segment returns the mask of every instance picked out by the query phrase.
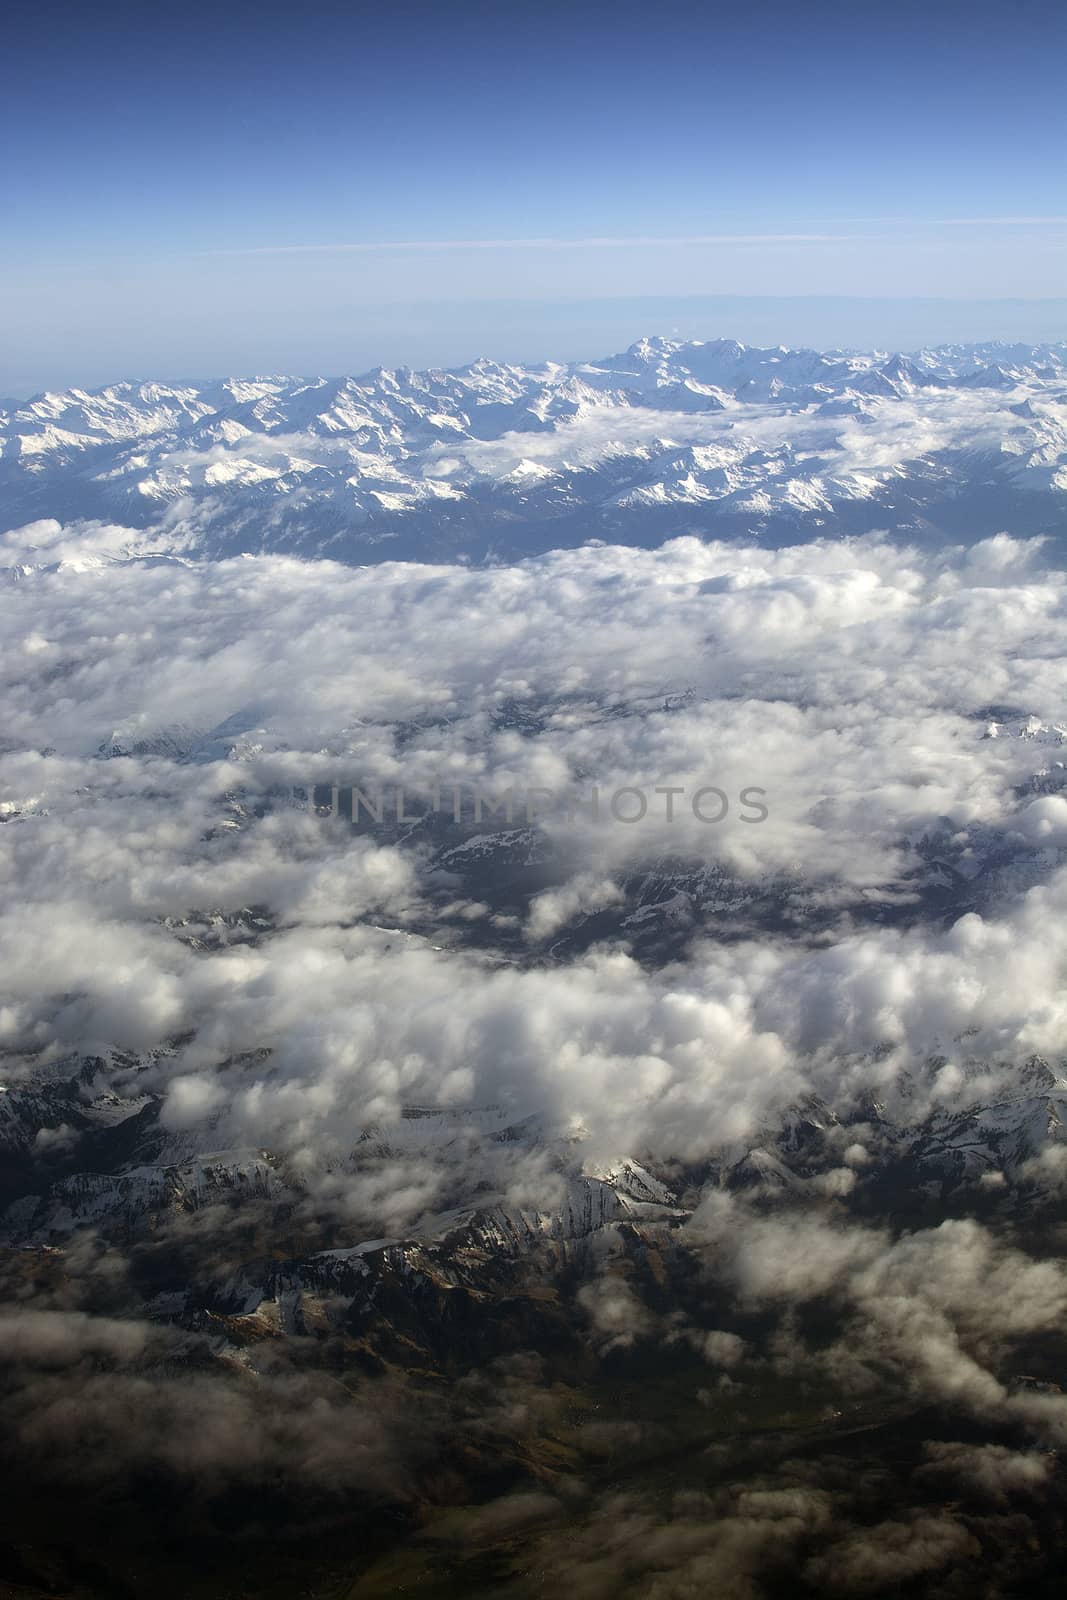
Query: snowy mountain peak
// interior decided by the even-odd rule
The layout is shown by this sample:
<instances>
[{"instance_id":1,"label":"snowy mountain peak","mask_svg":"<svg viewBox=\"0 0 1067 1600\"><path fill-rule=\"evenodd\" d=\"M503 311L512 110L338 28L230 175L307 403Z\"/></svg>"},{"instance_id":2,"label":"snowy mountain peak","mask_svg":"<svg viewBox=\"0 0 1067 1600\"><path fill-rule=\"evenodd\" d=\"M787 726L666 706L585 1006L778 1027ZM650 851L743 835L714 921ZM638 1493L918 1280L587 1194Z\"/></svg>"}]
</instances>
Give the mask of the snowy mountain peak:
<instances>
[{"instance_id":1,"label":"snowy mountain peak","mask_svg":"<svg viewBox=\"0 0 1067 1600\"><path fill-rule=\"evenodd\" d=\"M43 394L0 415L0 499L7 529L78 515L129 530L153 530L153 553L222 555L267 550L364 562L406 555L428 559L520 555L596 537L651 544L685 531L726 538L743 531L766 538L893 527L942 527L949 539L997 533L1009 518L1016 534L1062 526L1067 500L1067 346L951 346L907 356L753 347L729 338L688 341L648 335L621 353L592 361L524 366L484 358L452 371L380 367L354 377L231 377L204 384L147 381ZM43 565L30 534L5 541L11 568Z\"/></svg>"}]
</instances>

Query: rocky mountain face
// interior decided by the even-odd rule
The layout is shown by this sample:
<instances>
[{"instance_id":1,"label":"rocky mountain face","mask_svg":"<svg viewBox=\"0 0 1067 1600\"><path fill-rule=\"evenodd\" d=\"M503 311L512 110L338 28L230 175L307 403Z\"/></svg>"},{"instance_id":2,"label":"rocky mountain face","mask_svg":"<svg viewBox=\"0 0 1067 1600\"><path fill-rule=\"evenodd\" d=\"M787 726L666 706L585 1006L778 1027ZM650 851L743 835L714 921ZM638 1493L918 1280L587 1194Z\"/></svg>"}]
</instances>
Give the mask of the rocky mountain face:
<instances>
[{"instance_id":1,"label":"rocky mountain face","mask_svg":"<svg viewBox=\"0 0 1067 1600\"><path fill-rule=\"evenodd\" d=\"M971 1212L1013 1221L1055 1213L1067 1167L1067 1064L1034 1059L997 1069L998 1094L988 1099L989 1063L971 1062L976 1097L948 1110L929 1110L926 1092L943 1062L931 1059L920 1082L907 1079L894 1089L892 1106L869 1099L837 1106L810 1096L749 1138L705 1136L711 1153L694 1166L658 1162L654 1153L594 1156L582 1131L564 1131L536 1111L514 1122L502 1108L410 1108L399 1123L367 1127L355 1144L309 1165L284 1149L222 1149L167 1128L163 1097L152 1089L161 1057L134 1058L117 1051L100 1058L71 1057L0 1093L0 1153L5 1178L0 1243L8 1251L60 1252L87 1229L100 1244L151 1251L174 1230L224 1231L228 1265L217 1276L210 1250L180 1289L145 1282L141 1315L195 1328L217 1316L240 1332L250 1317L279 1337L319 1327L360 1325L370 1342L392 1336L399 1306L409 1335L433 1342L452 1291L485 1307L513 1296L516 1283L550 1285L585 1271L625 1240L658 1250L670 1238L682 1250L693 1211L709 1187L775 1204L839 1201L854 1215L921 1220ZM448 1206L430 1208L412 1225L387 1238L358 1238L359 1205L337 1205L347 1191L385 1189L414 1167L440 1171ZM521 1168L529 1172L525 1195L508 1181ZM320 1247L286 1254L302 1236Z\"/></svg>"}]
</instances>

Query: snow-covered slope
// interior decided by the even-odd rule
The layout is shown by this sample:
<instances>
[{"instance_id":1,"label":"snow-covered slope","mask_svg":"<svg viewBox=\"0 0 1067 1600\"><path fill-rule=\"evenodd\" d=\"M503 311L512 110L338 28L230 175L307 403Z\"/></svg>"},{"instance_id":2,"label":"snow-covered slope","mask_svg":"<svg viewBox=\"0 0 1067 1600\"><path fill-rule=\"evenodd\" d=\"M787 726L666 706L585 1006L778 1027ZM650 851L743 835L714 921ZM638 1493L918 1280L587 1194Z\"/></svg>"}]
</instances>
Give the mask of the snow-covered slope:
<instances>
[{"instance_id":1,"label":"snow-covered slope","mask_svg":"<svg viewBox=\"0 0 1067 1600\"><path fill-rule=\"evenodd\" d=\"M601 535L642 544L682 531L823 528L840 518L847 528L938 525L973 538L1010 523L1015 532L1045 531L1067 505L1067 346L951 346L910 356L751 348L726 339L690 343L644 338L622 353L589 362L523 367L481 360L455 372L384 370L335 379L278 377L193 384L133 383L44 395L0 414L0 525L10 529L40 518L93 518L155 533L152 549L215 555L267 549L359 561L528 553Z\"/></svg>"}]
</instances>

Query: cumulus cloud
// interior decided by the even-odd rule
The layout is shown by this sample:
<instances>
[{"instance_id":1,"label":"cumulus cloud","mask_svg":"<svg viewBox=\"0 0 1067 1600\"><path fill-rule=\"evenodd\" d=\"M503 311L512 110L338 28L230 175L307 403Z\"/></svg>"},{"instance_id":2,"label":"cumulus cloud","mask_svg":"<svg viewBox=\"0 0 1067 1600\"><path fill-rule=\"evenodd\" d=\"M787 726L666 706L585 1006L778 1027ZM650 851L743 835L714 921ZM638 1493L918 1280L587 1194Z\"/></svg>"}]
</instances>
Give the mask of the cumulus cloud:
<instances>
[{"instance_id":1,"label":"cumulus cloud","mask_svg":"<svg viewBox=\"0 0 1067 1600\"><path fill-rule=\"evenodd\" d=\"M785 1339L777 1355L784 1363L814 1361L846 1387L860 1393L879 1390L888 1364L902 1387L923 1398L951 1405L983 1418L1024 1421L1056 1445L1067 1435L1067 1400L1062 1395L1018 1392L1007 1377L1006 1360L1016 1348L1058 1326L1067 1308L1067 1275L1058 1261L1033 1259L971 1219L958 1219L894 1238L886 1229L867 1227L802 1209L763 1214L727 1196L710 1193L688 1225L706 1252L709 1272L722 1276L744 1303L790 1308L821 1302L834 1305L845 1320L842 1336L815 1354Z\"/></svg>"},{"instance_id":2,"label":"cumulus cloud","mask_svg":"<svg viewBox=\"0 0 1067 1600\"><path fill-rule=\"evenodd\" d=\"M28 1308L0 1315L0 1360L34 1366L60 1368L108 1356L124 1361L140 1356L148 1345L152 1330L137 1322L105 1318L74 1311L39 1310Z\"/></svg>"},{"instance_id":3,"label":"cumulus cloud","mask_svg":"<svg viewBox=\"0 0 1067 1600\"><path fill-rule=\"evenodd\" d=\"M448 1107L492 1100L603 1136L606 1150L647 1146L682 1156L744 1138L805 1089L892 1101L902 1075L937 1051L944 1064L911 1100L911 1115L977 1094L976 1066L1057 1051L1064 1029L1063 877L1055 841L1058 797L1025 790L1055 756L1062 699L1063 575L1044 564L1039 543L998 538L967 550L911 551L870 538L773 550L679 540L656 551L590 548L486 570L390 565L359 569L274 558L38 570L0 591L9 740L0 758L5 837L20 845L3 856L4 1041L33 1071L41 1051L180 1048L158 1059L147 1085L167 1095L166 1124L177 1131L209 1122L215 1143L341 1144L413 1101ZM651 804L637 825L546 813L538 826L556 854L494 906L461 890L490 833L441 859L422 830L352 833L293 806L292 788L375 779L423 799L435 780L554 793L640 786ZM680 964L651 972L625 950L651 912L644 883L665 862L683 861L702 883L650 907L682 940ZM896 916L916 900L916 873L974 887L988 898L946 927ZM559 965L547 957L557 938L584 924L613 932L614 945ZM742 938L728 918L752 895L769 894L771 932ZM732 802L720 826L700 822L685 798L710 781ZM752 823L736 801L750 783L765 791L766 819ZM502 956L493 946L512 927L527 933ZM851 1182L845 1170L819 1180L842 1196ZM1009 870L1001 864L1015 839L1028 854ZM683 793L668 821L665 790Z\"/></svg>"},{"instance_id":4,"label":"cumulus cloud","mask_svg":"<svg viewBox=\"0 0 1067 1600\"><path fill-rule=\"evenodd\" d=\"M617 886L609 880L599 880L588 874L577 874L562 889L544 891L532 900L526 928L528 938L537 941L549 938L556 930L565 925L577 914L595 912L623 902L624 896Z\"/></svg>"},{"instance_id":5,"label":"cumulus cloud","mask_svg":"<svg viewBox=\"0 0 1067 1600\"><path fill-rule=\"evenodd\" d=\"M933 1480L955 1482L999 1505L1007 1505L1014 1496L1041 1497L1049 1486L1055 1470L1055 1457L1046 1451L1016 1450L994 1443L978 1445L952 1441L930 1441L924 1446L928 1464L918 1470Z\"/></svg>"},{"instance_id":6,"label":"cumulus cloud","mask_svg":"<svg viewBox=\"0 0 1067 1600\"><path fill-rule=\"evenodd\" d=\"M828 1551L811 1559L804 1575L821 1588L839 1594L852 1595L883 1590L980 1556L981 1546L966 1528L949 1516L915 1514L905 1519L884 1521L868 1529L856 1529Z\"/></svg>"},{"instance_id":7,"label":"cumulus cloud","mask_svg":"<svg viewBox=\"0 0 1067 1600\"><path fill-rule=\"evenodd\" d=\"M627 1280L615 1275L603 1275L595 1281L582 1286L578 1292L578 1303L589 1319L594 1336L603 1351L625 1348L652 1332L654 1321Z\"/></svg>"}]
</instances>

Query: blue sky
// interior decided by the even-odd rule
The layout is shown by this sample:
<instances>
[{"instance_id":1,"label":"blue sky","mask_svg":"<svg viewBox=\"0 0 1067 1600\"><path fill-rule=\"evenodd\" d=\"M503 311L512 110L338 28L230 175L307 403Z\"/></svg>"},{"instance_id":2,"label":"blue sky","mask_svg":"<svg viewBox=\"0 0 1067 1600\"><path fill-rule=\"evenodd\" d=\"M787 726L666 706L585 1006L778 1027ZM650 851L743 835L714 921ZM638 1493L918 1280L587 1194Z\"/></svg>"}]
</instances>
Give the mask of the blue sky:
<instances>
[{"instance_id":1,"label":"blue sky","mask_svg":"<svg viewBox=\"0 0 1067 1600\"><path fill-rule=\"evenodd\" d=\"M19 8L6 28L0 116L4 135L1 393L132 375L361 368L379 361L462 361L484 351L513 357L597 352L602 337L679 329L755 337L780 300L783 340L895 342L890 330L916 329L915 340L967 335L1067 336L1066 307L1037 304L1067 294L1067 13L1059 3L963 4L712 4L364 5L49 5ZM970 310L906 309L888 302L966 301Z\"/></svg>"}]
</instances>

